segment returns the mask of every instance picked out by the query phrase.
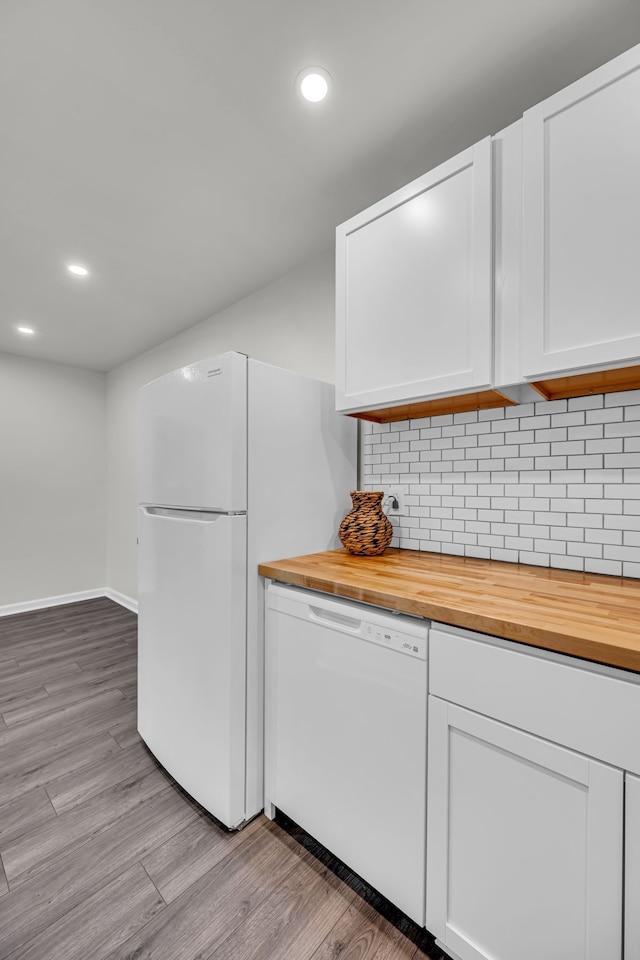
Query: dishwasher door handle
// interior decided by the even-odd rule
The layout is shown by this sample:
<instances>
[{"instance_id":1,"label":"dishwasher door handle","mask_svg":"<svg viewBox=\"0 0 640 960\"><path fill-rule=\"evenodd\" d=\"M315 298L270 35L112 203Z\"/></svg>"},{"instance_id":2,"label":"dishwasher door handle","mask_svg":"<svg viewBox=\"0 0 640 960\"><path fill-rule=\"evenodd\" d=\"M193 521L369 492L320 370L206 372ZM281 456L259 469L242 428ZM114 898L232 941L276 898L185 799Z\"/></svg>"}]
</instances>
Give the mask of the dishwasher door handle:
<instances>
[{"instance_id":1,"label":"dishwasher door handle","mask_svg":"<svg viewBox=\"0 0 640 960\"><path fill-rule=\"evenodd\" d=\"M353 634L360 634L363 622L361 619L352 618L342 614L319 607L309 606L309 620L316 623L325 624Z\"/></svg>"}]
</instances>

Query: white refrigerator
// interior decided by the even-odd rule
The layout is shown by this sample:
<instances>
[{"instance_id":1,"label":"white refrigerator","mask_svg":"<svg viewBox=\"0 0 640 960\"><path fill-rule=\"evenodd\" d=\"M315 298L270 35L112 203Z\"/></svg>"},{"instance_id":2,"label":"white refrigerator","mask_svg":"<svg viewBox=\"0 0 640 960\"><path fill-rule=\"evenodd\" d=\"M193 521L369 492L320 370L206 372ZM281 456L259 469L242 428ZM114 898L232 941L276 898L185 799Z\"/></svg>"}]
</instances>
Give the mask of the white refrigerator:
<instances>
[{"instance_id":1,"label":"white refrigerator","mask_svg":"<svg viewBox=\"0 0 640 960\"><path fill-rule=\"evenodd\" d=\"M148 384L140 390L139 549L138 729L147 746L176 781L209 812L230 829L240 826L263 808L264 589L256 568L261 561L338 548L338 524L350 507L350 490L356 486L357 454L356 421L335 413L333 386L231 352L179 369Z\"/></svg>"}]
</instances>

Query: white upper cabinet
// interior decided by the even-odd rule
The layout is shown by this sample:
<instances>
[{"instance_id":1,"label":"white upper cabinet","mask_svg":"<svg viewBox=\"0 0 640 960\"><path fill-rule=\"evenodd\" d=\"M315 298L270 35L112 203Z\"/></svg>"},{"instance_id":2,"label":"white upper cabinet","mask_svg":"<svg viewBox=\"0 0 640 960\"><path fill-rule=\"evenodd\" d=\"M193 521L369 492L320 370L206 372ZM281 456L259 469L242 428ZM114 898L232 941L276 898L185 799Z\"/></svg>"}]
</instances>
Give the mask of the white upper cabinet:
<instances>
[{"instance_id":1,"label":"white upper cabinet","mask_svg":"<svg viewBox=\"0 0 640 960\"><path fill-rule=\"evenodd\" d=\"M524 377L532 379L550 374L638 362L640 354L640 45L523 114L523 218L521 370Z\"/></svg>"},{"instance_id":2,"label":"white upper cabinet","mask_svg":"<svg viewBox=\"0 0 640 960\"><path fill-rule=\"evenodd\" d=\"M451 394L483 390L491 385L493 377L492 298L492 207L491 138L487 138L337 228L336 306L336 400L339 411L350 412L397 405Z\"/></svg>"}]
</instances>

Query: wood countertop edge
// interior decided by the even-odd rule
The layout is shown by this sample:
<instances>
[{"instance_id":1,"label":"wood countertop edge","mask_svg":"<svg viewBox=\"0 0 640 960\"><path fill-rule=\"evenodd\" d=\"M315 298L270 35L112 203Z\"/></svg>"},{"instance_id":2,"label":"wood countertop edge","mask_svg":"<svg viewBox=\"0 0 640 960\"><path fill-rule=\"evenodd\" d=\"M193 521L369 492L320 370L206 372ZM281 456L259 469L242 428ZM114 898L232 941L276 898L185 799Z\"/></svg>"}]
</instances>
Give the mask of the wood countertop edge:
<instances>
[{"instance_id":1,"label":"wood countertop edge","mask_svg":"<svg viewBox=\"0 0 640 960\"><path fill-rule=\"evenodd\" d=\"M640 672L640 622L635 643L630 639L626 642L621 638L601 640L568 630L565 626L545 627L522 615L516 619L479 611L472 601L455 606L424 596L417 597L403 594L399 584L394 590L383 586L384 577L380 576L380 587L375 589L341 579L338 569L325 575L290 567L287 560L259 564L259 574L277 581L329 594L335 597L349 599L424 617L439 622L576 657L635 672ZM295 558L290 562L301 566L304 558Z\"/></svg>"}]
</instances>

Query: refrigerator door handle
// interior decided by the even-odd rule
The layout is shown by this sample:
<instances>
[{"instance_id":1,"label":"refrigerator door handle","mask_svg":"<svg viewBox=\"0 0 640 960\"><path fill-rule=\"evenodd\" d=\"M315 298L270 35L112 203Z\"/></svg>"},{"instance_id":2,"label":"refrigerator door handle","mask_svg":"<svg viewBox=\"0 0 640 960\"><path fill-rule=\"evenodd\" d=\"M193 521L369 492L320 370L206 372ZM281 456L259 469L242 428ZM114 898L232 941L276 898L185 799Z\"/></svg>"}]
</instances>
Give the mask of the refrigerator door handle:
<instances>
[{"instance_id":1,"label":"refrigerator door handle","mask_svg":"<svg viewBox=\"0 0 640 960\"><path fill-rule=\"evenodd\" d=\"M201 522L215 522L220 516L244 516L246 512L242 511L203 510L180 508L169 508L143 505L141 508L145 515L150 517Z\"/></svg>"}]
</instances>

